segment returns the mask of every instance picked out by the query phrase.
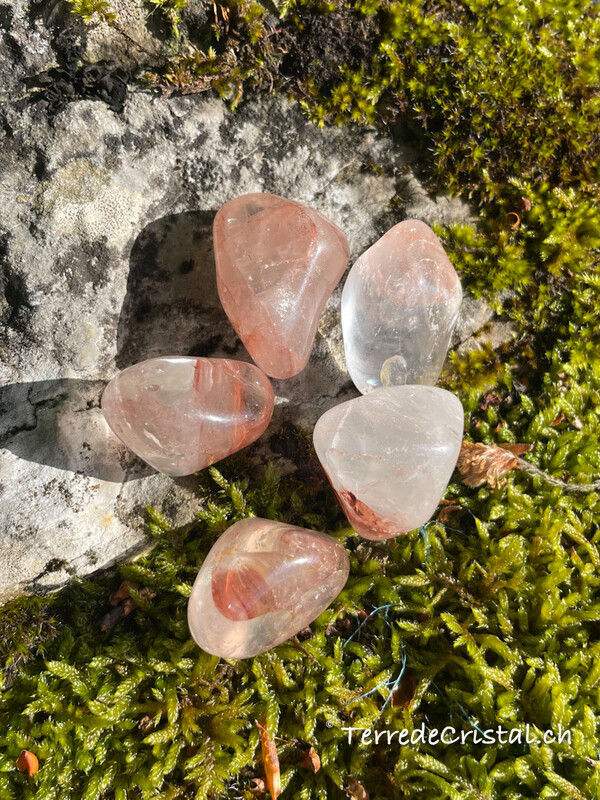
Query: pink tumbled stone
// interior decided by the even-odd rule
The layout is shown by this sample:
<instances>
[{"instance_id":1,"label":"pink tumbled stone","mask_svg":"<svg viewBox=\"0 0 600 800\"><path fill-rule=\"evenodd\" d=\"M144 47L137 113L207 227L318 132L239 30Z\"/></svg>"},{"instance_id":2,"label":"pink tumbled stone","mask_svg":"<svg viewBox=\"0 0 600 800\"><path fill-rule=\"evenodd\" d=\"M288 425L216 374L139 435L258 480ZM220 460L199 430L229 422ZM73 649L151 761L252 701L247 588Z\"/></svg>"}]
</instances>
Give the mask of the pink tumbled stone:
<instances>
[{"instance_id":1,"label":"pink tumbled stone","mask_svg":"<svg viewBox=\"0 0 600 800\"><path fill-rule=\"evenodd\" d=\"M195 580L188 604L188 622L193 639L205 651L224 658L248 658L273 647L301 631L327 608L343 588L349 573L349 562L345 549L331 536L276 521L258 518L248 518L235 523L220 537L207 556Z\"/></svg>"},{"instance_id":2,"label":"pink tumbled stone","mask_svg":"<svg viewBox=\"0 0 600 800\"><path fill-rule=\"evenodd\" d=\"M346 269L349 256L349 246L342 231L319 212L300 203L265 193L255 193L238 197L223 205L215 217L213 232L218 291L223 306L231 322L254 361L266 373L275 378L288 378L297 374L306 366L313 345L319 319L327 300Z\"/></svg>"},{"instance_id":3,"label":"pink tumbled stone","mask_svg":"<svg viewBox=\"0 0 600 800\"><path fill-rule=\"evenodd\" d=\"M150 359L126 368L109 382L102 397L102 410L109 426L125 445L157 470L174 477L192 474L239 450L254 441L264 432L272 416L274 401L273 390L267 377L254 365L238 361L223 359L171 356Z\"/></svg>"}]
</instances>

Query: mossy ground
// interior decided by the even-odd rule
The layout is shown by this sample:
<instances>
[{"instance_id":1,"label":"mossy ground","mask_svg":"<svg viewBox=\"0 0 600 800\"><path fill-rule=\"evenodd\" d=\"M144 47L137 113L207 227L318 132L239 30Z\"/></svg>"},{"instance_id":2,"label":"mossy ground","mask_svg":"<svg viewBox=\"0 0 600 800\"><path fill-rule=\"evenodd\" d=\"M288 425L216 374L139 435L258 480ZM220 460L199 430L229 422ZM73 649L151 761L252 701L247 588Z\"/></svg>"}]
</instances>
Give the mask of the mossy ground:
<instances>
[{"instance_id":1,"label":"mossy ground","mask_svg":"<svg viewBox=\"0 0 600 800\"><path fill-rule=\"evenodd\" d=\"M272 469L260 478L235 458L206 481L206 507L195 524L179 531L153 513L148 528L158 540L152 554L111 574L78 583L52 600L11 603L1 615L5 681L0 700L0 800L251 797L250 778L262 775L257 720L265 715L271 733L278 735L285 795L291 797L342 797L350 776L358 778L373 798L568 798L594 800L600 791L600 541L598 492L569 493L522 472L512 472L503 487L468 489L458 479L449 486L437 519L388 546L370 548L350 531L318 469L304 469L302 482L279 482ZM600 473L599 245L600 217L598 210L600 22L593 5L574 0L558 4L541 0L356 2L287 2L278 9L249 3L215 5L213 23L196 29L183 0L155 2L172 27L171 56L149 71L145 80L184 91L212 88L229 97L271 86L294 95L317 123L398 124L419 135L438 187L468 196L480 212L479 225L438 229L467 290L486 296L519 327L520 337L501 352L484 350L454 361L442 381L464 401L467 438L483 442L532 442L527 458L550 474L578 484L593 481ZM329 531L349 548L352 575L340 598L300 637L254 659L226 662L201 653L188 636L185 605L198 565L214 540L231 522L252 513ZM494 727L569 730L570 742L429 745L349 744L345 727L412 730L424 723L431 728L449 725L472 732ZM153 599L137 594L138 609L105 634L99 627L111 593L125 577L155 591ZM409 709L388 702L391 688L411 677L417 691ZM41 770L30 779L14 768L22 747L37 753ZM297 763L308 744L320 754L323 768L314 775ZM110 4L77 0L74 11L110 15Z\"/></svg>"}]
</instances>

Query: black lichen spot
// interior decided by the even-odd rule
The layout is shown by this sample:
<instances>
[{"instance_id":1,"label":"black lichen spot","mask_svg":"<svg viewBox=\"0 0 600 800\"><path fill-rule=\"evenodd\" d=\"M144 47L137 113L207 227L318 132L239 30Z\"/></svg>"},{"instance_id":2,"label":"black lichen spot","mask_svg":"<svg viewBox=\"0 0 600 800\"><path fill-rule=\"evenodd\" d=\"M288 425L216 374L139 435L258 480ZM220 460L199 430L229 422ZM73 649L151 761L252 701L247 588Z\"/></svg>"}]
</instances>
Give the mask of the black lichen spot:
<instances>
[{"instance_id":1,"label":"black lichen spot","mask_svg":"<svg viewBox=\"0 0 600 800\"><path fill-rule=\"evenodd\" d=\"M198 191L200 194L212 192L222 184L223 177L220 167L213 161L211 157L207 156L205 157L199 157L198 160L190 160L184 169L184 178L190 187Z\"/></svg>"},{"instance_id":2,"label":"black lichen spot","mask_svg":"<svg viewBox=\"0 0 600 800\"><path fill-rule=\"evenodd\" d=\"M11 26L14 14L13 9L8 5L2 4L0 7L0 30L9 31Z\"/></svg>"},{"instance_id":3,"label":"black lichen spot","mask_svg":"<svg viewBox=\"0 0 600 800\"><path fill-rule=\"evenodd\" d=\"M123 135L122 140L122 144L126 149L139 152L143 149L143 141L141 137L137 134L131 131L127 130Z\"/></svg>"},{"instance_id":4,"label":"black lichen spot","mask_svg":"<svg viewBox=\"0 0 600 800\"><path fill-rule=\"evenodd\" d=\"M312 10L305 12L298 27L292 30L281 31L282 38L288 40L287 53L282 60L280 67L281 75L302 82L316 82L325 94L341 83L340 69L343 65L354 71L366 69L370 63L381 32L381 24L378 15L363 15L352 9L339 7L335 14L327 13L315 14Z\"/></svg>"},{"instance_id":5,"label":"black lichen spot","mask_svg":"<svg viewBox=\"0 0 600 800\"><path fill-rule=\"evenodd\" d=\"M54 558L49 560L46 564L44 568L44 573L48 573L57 572L63 570L70 572L71 570L68 563L63 559L58 558Z\"/></svg>"},{"instance_id":6,"label":"black lichen spot","mask_svg":"<svg viewBox=\"0 0 600 800\"><path fill-rule=\"evenodd\" d=\"M83 241L76 247L71 248L61 257L57 260L56 265L58 273L64 276L70 291L74 293L81 293L87 284L91 284L94 290L102 288L110 278L111 252L106 236L101 238L93 241Z\"/></svg>"},{"instance_id":7,"label":"black lichen spot","mask_svg":"<svg viewBox=\"0 0 600 800\"><path fill-rule=\"evenodd\" d=\"M195 263L191 258L182 262L179 267L179 272L183 274L188 274L194 269Z\"/></svg>"},{"instance_id":8,"label":"black lichen spot","mask_svg":"<svg viewBox=\"0 0 600 800\"><path fill-rule=\"evenodd\" d=\"M83 99L100 100L104 102L116 113L122 112L128 93L128 83L131 79L131 74L111 61L101 61L95 64L81 64L85 49L78 35L69 28L61 33L53 42L59 66L39 74L28 82L29 88L37 89L31 99L44 101L50 116L56 115L69 101Z\"/></svg>"},{"instance_id":9,"label":"black lichen spot","mask_svg":"<svg viewBox=\"0 0 600 800\"><path fill-rule=\"evenodd\" d=\"M104 143L107 149L112 152L120 149L121 142L121 138L117 135L113 134L105 134L103 138L104 138Z\"/></svg>"}]
</instances>

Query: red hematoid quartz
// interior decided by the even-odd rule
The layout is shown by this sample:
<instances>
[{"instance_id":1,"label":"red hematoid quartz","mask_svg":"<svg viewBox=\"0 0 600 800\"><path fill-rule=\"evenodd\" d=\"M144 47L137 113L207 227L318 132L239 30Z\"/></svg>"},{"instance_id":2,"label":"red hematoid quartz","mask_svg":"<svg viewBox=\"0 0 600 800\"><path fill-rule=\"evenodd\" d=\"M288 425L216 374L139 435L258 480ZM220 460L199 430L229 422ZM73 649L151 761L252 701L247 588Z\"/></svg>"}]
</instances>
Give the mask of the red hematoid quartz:
<instances>
[{"instance_id":1,"label":"red hematoid quartz","mask_svg":"<svg viewBox=\"0 0 600 800\"><path fill-rule=\"evenodd\" d=\"M265 373L275 378L288 378L299 373L305 367L310 355L320 317L328 298L345 271L349 256L349 247L343 232L319 212L302 204L269 194L256 193L240 196L226 203L218 212L214 221L213 235L219 296L230 321L253 359Z\"/></svg>"},{"instance_id":2,"label":"red hematoid quartz","mask_svg":"<svg viewBox=\"0 0 600 800\"><path fill-rule=\"evenodd\" d=\"M159 471L172 476L182 476L194 473L255 441L264 432L272 416L274 401L273 390L267 377L254 365L234 360L173 356L149 359L127 368L112 379L104 391L101 405L106 420L113 432L136 454Z\"/></svg>"},{"instance_id":3,"label":"red hematoid quartz","mask_svg":"<svg viewBox=\"0 0 600 800\"><path fill-rule=\"evenodd\" d=\"M346 582L349 572L349 561L345 550L332 536L275 521L258 518L248 518L235 523L220 537L207 556L196 578L188 604L188 620L191 633L198 645L209 653L225 658L246 658L267 650L296 634L317 617L337 596Z\"/></svg>"}]
</instances>

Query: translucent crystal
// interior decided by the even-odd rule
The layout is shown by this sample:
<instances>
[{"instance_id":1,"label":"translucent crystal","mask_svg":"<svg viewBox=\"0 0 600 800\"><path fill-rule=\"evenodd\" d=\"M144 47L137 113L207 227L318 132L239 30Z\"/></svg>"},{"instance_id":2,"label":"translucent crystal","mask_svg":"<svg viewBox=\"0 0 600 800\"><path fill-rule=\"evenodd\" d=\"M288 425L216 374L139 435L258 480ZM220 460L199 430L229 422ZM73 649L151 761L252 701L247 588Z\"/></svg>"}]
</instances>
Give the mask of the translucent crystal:
<instances>
[{"instance_id":1,"label":"translucent crystal","mask_svg":"<svg viewBox=\"0 0 600 800\"><path fill-rule=\"evenodd\" d=\"M434 384L439 376L445 359L462 300L462 291L458 277L439 240L426 224L417 220L407 220L393 227L358 259L350 270L342 295L342 327L347 366L355 386L364 394L383 385L416 384Z\"/></svg>"},{"instance_id":2,"label":"translucent crystal","mask_svg":"<svg viewBox=\"0 0 600 800\"><path fill-rule=\"evenodd\" d=\"M188 606L188 622L193 638L201 648L212 654L225 658L247 658L275 646L301 631L327 608L343 588L349 573L349 561L345 550L332 536L279 522L258 518L248 518L235 523L220 537L207 556L194 583Z\"/></svg>"},{"instance_id":3,"label":"translucent crystal","mask_svg":"<svg viewBox=\"0 0 600 800\"><path fill-rule=\"evenodd\" d=\"M150 359L126 368L109 382L102 397L102 411L113 432L134 452L157 470L172 476L182 476L194 473L255 441L265 430L272 416L274 401L273 390L267 377L254 365L234 360L172 356Z\"/></svg>"},{"instance_id":4,"label":"translucent crystal","mask_svg":"<svg viewBox=\"0 0 600 800\"><path fill-rule=\"evenodd\" d=\"M276 378L288 378L300 372L308 361L316 333L318 322L326 302L346 269L349 255L348 243L340 229L317 211L302 204L269 194L256 193L240 196L226 203L218 212L214 221L213 235L219 296L229 318L252 358L265 373Z\"/></svg>"},{"instance_id":5,"label":"translucent crystal","mask_svg":"<svg viewBox=\"0 0 600 800\"><path fill-rule=\"evenodd\" d=\"M457 462L462 440L464 411L458 398L445 390L436 387L416 385L386 387L333 407L320 417L314 429L314 446L323 467L353 528L363 537L369 539L386 539L417 528L429 520L437 507Z\"/></svg>"}]
</instances>

